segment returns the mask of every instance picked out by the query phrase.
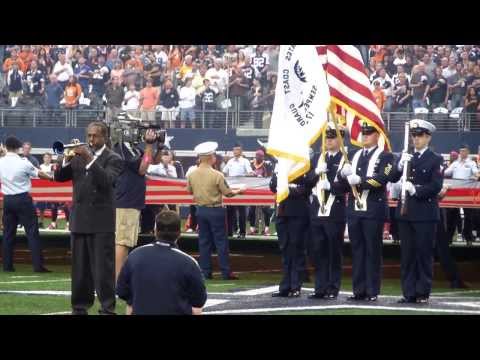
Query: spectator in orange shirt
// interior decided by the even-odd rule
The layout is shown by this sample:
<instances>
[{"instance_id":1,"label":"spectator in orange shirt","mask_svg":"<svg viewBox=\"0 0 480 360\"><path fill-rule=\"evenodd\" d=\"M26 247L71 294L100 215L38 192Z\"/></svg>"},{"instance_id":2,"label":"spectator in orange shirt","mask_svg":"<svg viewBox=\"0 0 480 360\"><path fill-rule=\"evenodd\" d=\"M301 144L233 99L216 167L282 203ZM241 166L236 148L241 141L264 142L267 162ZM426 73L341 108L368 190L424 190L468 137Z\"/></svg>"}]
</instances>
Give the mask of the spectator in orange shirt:
<instances>
[{"instance_id":1,"label":"spectator in orange shirt","mask_svg":"<svg viewBox=\"0 0 480 360\"><path fill-rule=\"evenodd\" d=\"M386 97L384 92L380 85L380 82L378 81L374 81L374 87L373 94L377 105L381 112L382 112L386 101Z\"/></svg>"},{"instance_id":2,"label":"spectator in orange shirt","mask_svg":"<svg viewBox=\"0 0 480 360\"><path fill-rule=\"evenodd\" d=\"M22 51L18 54L19 58L23 61L24 65L24 69L23 67L22 70L25 74L26 70L30 67L30 64L33 59L33 54L30 47L31 46L25 45L23 46L22 47Z\"/></svg>"},{"instance_id":3,"label":"spectator in orange shirt","mask_svg":"<svg viewBox=\"0 0 480 360\"><path fill-rule=\"evenodd\" d=\"M68 109L75 109L78 105L79 99L81 95L82 91L81 87L77 82L77 78L73 75L69 77L68 83L65 88L64 94L65 104L65 108Z\"/></svg>"},{"instance_id":4,"label":"spectator in orange shirt","mask_svg":"<svg viewBox=\"0 0 480 360\"><path fill-rule=\"evenodd\" d=\"M140 103L141 117L143 121L155 121L156 109L159 100L160 92L158 88L152 86L153 84L152 79L146 79L146 87L140 91Z\"/></svg>"},{"instance_id":5,"label":"spectator in orange shirt","mask_svg":"<svg viewBox=\"0 0 480 360\"><path fill-rule=\"evenodd\" d=\"M11 56L4 61L3 68L3 70L6 74L11 68L13 63L17 63L19 71L25 72L22 70L25 66L23 62L18 56L16 49L12 49L10 53L11 53Z\"/></svg>"},{"instance_id":6,"label":"spectator in orange shirt","mask_svg":"<svg viewBox=\"0 0 480 360\"><path fill-rule=\"evenodd\" d=\"M143 64L139 57L133 49L131 52L130 50L130 59L125 63L125 67L130 66L137 71L143 71Z\"/></svg>"}]
</instances>

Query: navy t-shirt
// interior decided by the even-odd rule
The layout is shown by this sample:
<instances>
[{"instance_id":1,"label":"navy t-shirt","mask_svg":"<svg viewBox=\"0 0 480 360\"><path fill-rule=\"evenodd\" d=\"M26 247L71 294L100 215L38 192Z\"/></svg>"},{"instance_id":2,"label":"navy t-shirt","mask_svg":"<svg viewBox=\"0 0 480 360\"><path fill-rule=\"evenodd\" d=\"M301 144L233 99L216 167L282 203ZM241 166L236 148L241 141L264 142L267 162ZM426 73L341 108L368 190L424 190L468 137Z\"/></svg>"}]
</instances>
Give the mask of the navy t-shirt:
<instances>
[{"instance_id":1,"label":"navy t-shirt","mask_svg":"<svg viewBox=\"0 0 480 360\"><path fill-rule=\"evenodd\" d=\"M115 208L121 208L136 209L141 210L145 207L146 187L146 181L145 176L138 175L138 170L141 162L143 153L139 150L139 152L136 156L132 155L124 144L121 151L120 145L116 144L113 150L123 158L123 169L115 183Z\"/></svg>"},{"instance_id":2,"label":"navy t-shirt","mask_svg":"<svg viewBox=\"0 0 480 360\"><path fill-rule=\"evenodd\" d=\"M116 289L118 296L132 306L134 315L192 315L192 307L200 308L206 304L207 294L202 273L197 263L193 258L179 250L173 245L163 242L157 242L137 248L130 253L119 275Z\"/></svg>"}]
</instances>

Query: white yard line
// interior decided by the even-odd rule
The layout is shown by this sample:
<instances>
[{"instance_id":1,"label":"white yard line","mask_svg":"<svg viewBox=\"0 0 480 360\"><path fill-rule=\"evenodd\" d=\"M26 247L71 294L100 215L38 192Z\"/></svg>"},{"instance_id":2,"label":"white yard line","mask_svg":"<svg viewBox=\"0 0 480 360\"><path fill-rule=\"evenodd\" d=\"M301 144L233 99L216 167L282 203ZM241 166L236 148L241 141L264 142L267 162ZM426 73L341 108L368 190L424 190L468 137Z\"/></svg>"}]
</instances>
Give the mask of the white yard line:
<instances>
[{"instance_id":1,"label":"white yard line","mask_svg":"<svg viewBox=\"0 0 480 360\"><path fill-rule=\"evenodd\" d=\"M61 282L69 282L72 280L70 279L56 279L54 280L30 280L12 281L8 281L0 282L0 284L18 284L37 283L42 283Z\"/></svg>"},{"instance_id":2,"label":"white yard line","mask_svg":"<svg viewBox=\"0 0 480 360\"><path fill-rule=\"evenodd\" d=\"M448 313L457 314L476 314L480 315L480 311L447 309L418 308L402 307L379 306L357 305L332 305L328 306L312 306L290 307L247 309L237 309L210 311L205 312L205 314L211 315L218 314L216 315L227 314L249 314L275 312L290 311L315 310L327 310L350 309L359 309L382 310L404 311L423 312Z\"/></svg>"},{"instance_id":3,"label":"white yard line","mask_svg":"<svg viewBox=\"0 0 480 360\"><path fill-rule=\"evenodd\" d=\"M18 290L0 290L0 294L11 294L32 295L44 295L65 296L69 296L71 295L71 291L65 291L45 290L32 290L28 291Z\"/></svg>"},{"instance_id":4,"label":"white yard line","mask_svg":"<svg viewBox=\"0 0 480 360\"><path fill-rule=\"evenodd\" d=\"M66 311L62 312L58 312L50 313L40 314L43 315L67 315L73 313L70 311Z\"/></svg>"},{"instance_id":5,"label":"white yard line","mask_svg":"<svg viewBox=\"0 0 480 360\"><path fill-rule=\"evenodd\" d=\"M8 277L13 279L14 278L37 278L41 276L37 275L30 275L28 276L12 276Z\"/></svg>"}]
</instances>

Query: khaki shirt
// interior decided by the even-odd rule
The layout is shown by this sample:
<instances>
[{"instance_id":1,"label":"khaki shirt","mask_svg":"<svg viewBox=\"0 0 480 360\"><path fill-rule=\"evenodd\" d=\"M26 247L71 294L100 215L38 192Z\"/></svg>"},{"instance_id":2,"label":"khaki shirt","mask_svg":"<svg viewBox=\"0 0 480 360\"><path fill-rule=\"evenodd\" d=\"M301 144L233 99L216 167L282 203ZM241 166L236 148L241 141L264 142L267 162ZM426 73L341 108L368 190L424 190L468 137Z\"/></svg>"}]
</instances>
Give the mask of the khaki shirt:
<instances>
[{"instance_id":1,"label":"khaki shirt","mask_svg":"<svg viewBox=\"0 0 480 360\"><path fill-rule=\"evenodd\" d=\"M229 197L232 193L230 188L225 179L223 174L209 166L202 164L200 164L198 168L190 173L187 179L187 191L193 194L195 203L200 206L220 206L222 203L222 195Z\"/></svg>"}]
</instances>

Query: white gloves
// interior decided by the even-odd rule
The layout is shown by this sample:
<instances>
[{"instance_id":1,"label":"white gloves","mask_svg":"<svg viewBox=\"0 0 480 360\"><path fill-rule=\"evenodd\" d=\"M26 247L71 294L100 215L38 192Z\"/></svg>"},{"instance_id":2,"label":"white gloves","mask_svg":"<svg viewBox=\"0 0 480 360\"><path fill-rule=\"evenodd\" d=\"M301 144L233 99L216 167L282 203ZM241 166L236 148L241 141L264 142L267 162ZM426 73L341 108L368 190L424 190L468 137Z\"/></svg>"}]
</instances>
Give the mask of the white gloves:
<instances>
[{"instance_id":1,"label":"white gloves","mask_svg":"<svg viewBox=\"0 0 480 360\"><path fill-rule=\"evenodd\" d=\"M405 184L405 190L412 196L416 193L416 189L412 182L407 181Z\"/></svg>"},{"instance_id":2,"label":"white gloves","mask_svg":"<svg viewBox=\"0 0 480 360\"><path fill-rule=\"evenodd\" d=\"M299 186L296 184L292 183L288 185L289 189L295 189Z\"/></svg>"},{"instance_id":3,"label":"white gloves","mask_svg":"<svg viewBox=\"0 0 480 360\"><path fill-rule=\"evenodd\" d=\"M352 166L349 164L344 164L344 165L341 170L341 175L343 178L347 178L349 176L353 174Z\"/></svg>"},{"instance_id":4,"label":"white gloves","mask_svg":"<svg viewBox=\"0 0 480 360\"><path fill-rule=\"evenodd\" d=\"M361 177L355 174L352 174L347 176L347 180L350 185L357 185L361 183Z\"/></svg>"},{"instance_id":5,"label":"white gloves","mask_svg":"<svg viewBox=\"0 0 480 360\"><path fill-rule=\"evenodd\" d=\"M322 174L327 172L327 164L324 162L319 162L316 169L315 170L315 174L318 175Z\"/></svg>"},{"instance_id":6,"label":"white gloves","mask_svg":"<svg viewBox=\"0 0 480 360\"><path fill-rule=\"evenodd\" d=\"M331 189L331 187L330 182L326 179L324 180L319 180L318 185L319 188L323 190L327 190L327 191Z\"/></svg>"},{"instance_id":7,"label":"white gloves","mask_svg":"<svg viewBox=\"0 0 480 360\"><path fill-rule=\"evenodd\" d=\"M405 152L402 152L402 155L398 164L398 169L401 171L403 171L404 166L406 162L411 161L413 155L410 154Z\"/></svg>"}]
</instances>

